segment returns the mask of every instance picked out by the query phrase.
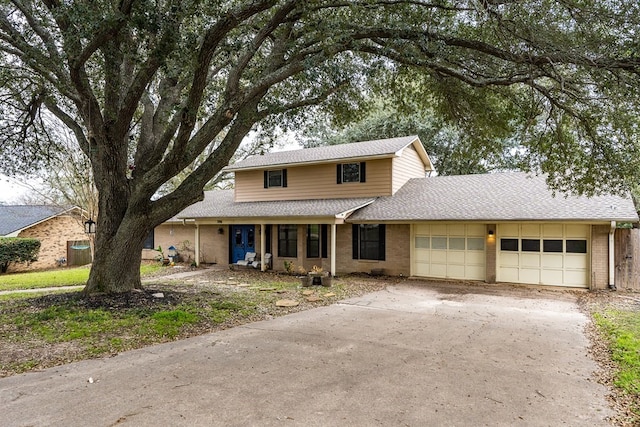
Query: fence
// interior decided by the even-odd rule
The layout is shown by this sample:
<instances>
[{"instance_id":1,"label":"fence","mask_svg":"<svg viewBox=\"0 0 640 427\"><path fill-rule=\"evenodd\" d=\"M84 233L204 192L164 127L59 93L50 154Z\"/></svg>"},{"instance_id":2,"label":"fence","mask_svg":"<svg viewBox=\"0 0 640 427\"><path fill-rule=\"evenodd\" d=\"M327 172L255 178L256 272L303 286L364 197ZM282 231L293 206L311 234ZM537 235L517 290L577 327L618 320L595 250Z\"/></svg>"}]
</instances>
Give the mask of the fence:
<instances>
[{"instance_id":1,"label":"fence","mask_svg":"<svg viewBox=\"0 0 640 427\"><path fill-rule=\"evenodd\" d=\"M617 229L614 236L615 242L615 284L618 289L625 290L640 291L640 229Z\"/></svg>"}]
</instances>

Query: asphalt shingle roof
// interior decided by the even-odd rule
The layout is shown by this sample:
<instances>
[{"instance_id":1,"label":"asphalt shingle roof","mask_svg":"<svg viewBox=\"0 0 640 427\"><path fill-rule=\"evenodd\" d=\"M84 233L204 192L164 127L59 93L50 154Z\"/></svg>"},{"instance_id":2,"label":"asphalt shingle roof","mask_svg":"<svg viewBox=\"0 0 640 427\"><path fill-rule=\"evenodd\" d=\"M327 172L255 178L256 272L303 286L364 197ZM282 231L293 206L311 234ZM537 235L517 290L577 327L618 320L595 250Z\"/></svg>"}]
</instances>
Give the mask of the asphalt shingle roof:
<instances>
[{"instance_id":1,"label":"asphalt shingle roof","mask_svg":"<svg viewBox=\"0 0 640 427\"><path fill-rule=\"evenodd\" d=\"M326 161L334 161L342 159L353 159L386 156L391 156L406 147L419 137L415 136L410 136L378 140L360 142L326 146L278 152L252 156L246 159L225 168L226 171L233 171L271 166L312 163Z\"/></svg>"},{"instance_id":2,"label":"asphalt shingle roof","mask_svg":"<svg viewBox=\"0 0 640 427\"><path fill-rule=\"evenodd\" d=\"M348 220L353 221L428 221L451 220L503 221L527 220L550 221L603 221L638 222L638 217L631 198L612 195L604 195L594 197L555 195L548 188L543 176L531 176L525 173L514 172L490 174L457 176L442 176L413 179L408 182L393 196L379 198L372 204L354 213Z\"/></svg>"},{"instance_id":3,"label":"asphalt shingle roof","mask_svg":"<svg viewBox=\"0 0 640 427\"><path fill-rule=\"evenodd\" d=\"M54 206L38 205L0 205L0 236L5 236L19 230L23 229L47 219L58 215L68 210L67 208Z\"/></svg>"},{"instance_id":4,"label":"asphalt shingle roof","mask_svg":"<svg viewBox=\"0 0 640 427\"><path fill-rule=\"evenodd\" d=\"M234 202L234 190L205 191L205 199L190 206L177 215L178 219L216 218L217 219L242 217L247 218L300 217L331 217L351 211L373 201L375 198L357 198L313 200L272 201L252 202Z\"/></svg>"}]
</instances>

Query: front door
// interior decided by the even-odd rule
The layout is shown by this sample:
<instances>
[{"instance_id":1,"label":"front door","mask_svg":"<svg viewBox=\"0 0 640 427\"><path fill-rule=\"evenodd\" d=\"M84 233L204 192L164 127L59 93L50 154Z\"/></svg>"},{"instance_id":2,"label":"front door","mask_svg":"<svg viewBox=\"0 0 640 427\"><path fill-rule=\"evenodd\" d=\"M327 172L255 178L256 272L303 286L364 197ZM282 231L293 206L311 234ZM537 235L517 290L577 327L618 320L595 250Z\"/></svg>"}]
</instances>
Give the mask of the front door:
<instances>
[{"instance_id":1,"label":"front door","mask_svg":"<svg viewBox=\"0 0 640 427\"><path fill-rule=\"evenodd\" d=\"M232 249L232 257L231 262L235 263L240 260L244 260L247 252L256 252L255 247L255 226L251 225L234 225L231 227Z\"/></svg>"}]
</instances>

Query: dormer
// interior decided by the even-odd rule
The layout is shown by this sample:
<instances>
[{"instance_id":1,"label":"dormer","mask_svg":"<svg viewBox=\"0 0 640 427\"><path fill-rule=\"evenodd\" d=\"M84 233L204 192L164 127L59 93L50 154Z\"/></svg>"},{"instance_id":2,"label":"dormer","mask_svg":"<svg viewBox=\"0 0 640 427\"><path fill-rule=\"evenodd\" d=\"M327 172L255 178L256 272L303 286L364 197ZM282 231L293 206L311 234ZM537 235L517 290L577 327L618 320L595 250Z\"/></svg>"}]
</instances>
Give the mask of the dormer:
<instances>
[{"instance_id":1,"label":"dormer","mask_svg":"<svg viewBox=\"0 0 640 427\"><path fill-rule=\"evenodd\" d=\"M425 177L426 173L435 170L422 144L417 136L404 137L286 151L253 156L225 168L225 172L235 172L235 202L287 200L326 199L364 197L375 197L392 195L410 179Z\"/></svg>"}]
</instances>

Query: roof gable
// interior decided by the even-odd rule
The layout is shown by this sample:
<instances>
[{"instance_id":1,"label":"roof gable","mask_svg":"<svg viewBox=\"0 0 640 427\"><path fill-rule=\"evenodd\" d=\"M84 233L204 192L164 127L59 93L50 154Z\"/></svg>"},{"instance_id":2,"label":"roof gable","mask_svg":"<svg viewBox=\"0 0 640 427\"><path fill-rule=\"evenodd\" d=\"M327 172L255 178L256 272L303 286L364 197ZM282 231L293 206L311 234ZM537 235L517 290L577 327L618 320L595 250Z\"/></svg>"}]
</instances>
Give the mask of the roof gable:
<instances>
[{"instance_id":1,"label":"roof gable","mask_svg":"<svg viewBox=\"0 0 640 427\"><path fill-rule=\"evenodd\" d=\"M54 217L62 214L72 209L57 206L41 205L0 205L0 236L6 236L18 232Z\"/></svg>"},{"instance_id":2,"label":"roof gable","mask_svg":"<svg viewBox=\"0 0 640 427\"><path fill-rule=\"evenodd\" d=\"M411 144L419 154L427 170L433 170L433 166L418 136L410 136L343 144L285 151L253 156L232 165L227 166L224 170L229 171L260 169L277 166L303 165L352 160L362 160L372 158L394 157L400 155L403 150Z\"/></svg>"}]
</instances>

